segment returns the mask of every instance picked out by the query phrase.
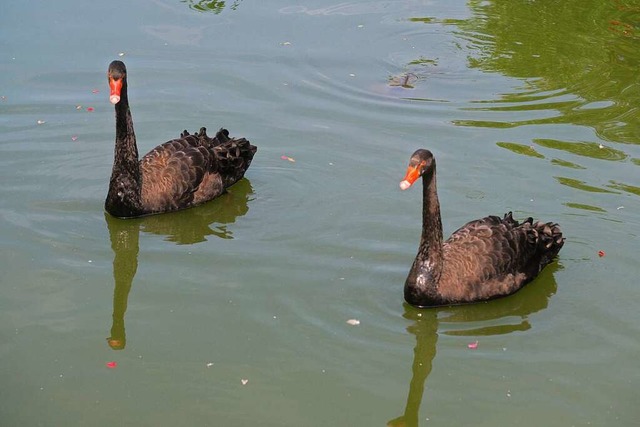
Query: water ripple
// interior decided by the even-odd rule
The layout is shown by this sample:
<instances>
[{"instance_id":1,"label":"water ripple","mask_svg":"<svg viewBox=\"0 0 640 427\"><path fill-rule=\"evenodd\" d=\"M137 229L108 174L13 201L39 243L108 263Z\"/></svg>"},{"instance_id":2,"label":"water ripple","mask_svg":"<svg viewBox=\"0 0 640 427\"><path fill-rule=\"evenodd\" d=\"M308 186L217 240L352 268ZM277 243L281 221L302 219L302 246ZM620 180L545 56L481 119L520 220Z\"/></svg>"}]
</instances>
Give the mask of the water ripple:
<instances>
[{"instance_id":1,"label":"water ripple","mask_svg":"<svg viewBox=\"0 0 640 427\"><path fill-rule=\"evenodd\" d=\"M543 147L561 150L573 154L601 160L616 161L622 161L627 159L629 156L620 150L615 149L593 142L573 142L548 139L533 139L534 143Z\"/></svg>"}]
</instances>

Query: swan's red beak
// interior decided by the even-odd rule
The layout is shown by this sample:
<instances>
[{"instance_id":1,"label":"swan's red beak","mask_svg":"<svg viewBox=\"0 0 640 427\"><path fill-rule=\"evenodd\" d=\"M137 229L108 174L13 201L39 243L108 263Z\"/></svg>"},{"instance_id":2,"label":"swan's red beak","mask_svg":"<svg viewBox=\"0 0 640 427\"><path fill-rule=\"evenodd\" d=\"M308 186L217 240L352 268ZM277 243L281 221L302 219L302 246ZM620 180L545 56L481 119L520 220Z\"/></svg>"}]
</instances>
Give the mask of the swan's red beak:
<instances>
[{"instance_id":1,"label":"swan's red beak","mask_svg":"<svg viewBox=\"0 0 640 427\"><path fill-rule=\"evenodd\" d=\"M122 87L122 79L116 80L111 77L109 78L110 92L110 102L113 104L117 104L120 100L121 91Z\"/></svg>"},{"instance_id":2,"label":"swan's red beak","mask_svg":"<svg viewBox=\"0 0 640 427\"><path fill-rule=\"evenodd\" d=\"M416 166L409 166L407 169L406 174L403 180L401 181L400 186L401 190L405 190L409 188L420 176L420 169Z\"/></svg>"}]
</instances>

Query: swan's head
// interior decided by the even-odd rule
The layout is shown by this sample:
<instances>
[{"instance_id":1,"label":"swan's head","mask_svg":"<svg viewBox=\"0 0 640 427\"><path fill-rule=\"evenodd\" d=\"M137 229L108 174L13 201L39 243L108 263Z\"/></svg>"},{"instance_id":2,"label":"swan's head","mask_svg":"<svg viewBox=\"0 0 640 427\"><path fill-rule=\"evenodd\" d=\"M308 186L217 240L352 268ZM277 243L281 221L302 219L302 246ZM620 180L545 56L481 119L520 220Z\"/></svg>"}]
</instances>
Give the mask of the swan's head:
<instances>
[{"instance_id":1,"label":"swan's head","mask_svg":"<svg viewBox=\"0 0 640 427\"><path fill-rule=\"evenodd\" d=\"M108 78L110 89L110 102L115 105L120 101L122 87L127 73L125 64L121 61L116 60L112 62L109 66L108 73Z\"/></svg>"},{"instance_id":2,"label":"swan's head","mask_svg":"<svg viewBox=\"0 0 640 427\"><path fill-rule=\"evenodd\" d=\"M435 166L435 161L433 155L429 150L423 149L419 149L411 156L407 170L404 178L400 184L400 188L404 190L408 189L415 181L431 168Z\"/></svg>"}]
</instances>

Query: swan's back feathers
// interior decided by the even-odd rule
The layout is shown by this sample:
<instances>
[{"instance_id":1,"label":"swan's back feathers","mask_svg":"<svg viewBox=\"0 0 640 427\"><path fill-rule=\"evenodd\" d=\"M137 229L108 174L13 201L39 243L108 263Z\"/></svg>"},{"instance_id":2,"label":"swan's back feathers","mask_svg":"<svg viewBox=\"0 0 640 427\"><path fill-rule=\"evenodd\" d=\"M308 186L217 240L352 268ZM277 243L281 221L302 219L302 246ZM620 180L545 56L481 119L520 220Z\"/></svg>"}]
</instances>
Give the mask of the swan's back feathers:
<instances>
[{"instance_id":1,"label":"swan's back feathers","mask_svg":"<svg viewBox=\"0 0 640 427\"><path fill-rule=\"evenodd\" d=\"M181 138L191 136L197 139L199 144L203 146L207 146L212 147L220 145L228 142L233 139L229 137L229 131L223 128L219 129L215 136L212 138L207 135L205 127L201 127L199 131L192 135L185 129L181 134Z\"/></svg>"},{"instance_id":2,"label":"swan's back feathers","mask_svg":"<svg viewBox=\"0 0 640 427\"><path fill-rule=\"evenodd\" d=\"M142 187L141 196L143 205L152 213L176 210L196 205L212 199L223 193L225 189L243 177L256 151L256 147L243 138L239 139L230 138L227 129L220 129L213 139L207 135L204 127L198 132L191 134L185 130L180 137L164 143L155 148L141 159L140 166L142 174Z\"/></svg>"},{"instance_id":3,"label":"swan's back feathers","mask_svg":"<svg viewBox=\"0 0 640 427\"><path fill-rule=\"evenodd\" d=\"M565 241L557 224L534 222L531 217L519 224L510 212L502 218L491 216L470 222L454 232L450 238L443 244L444 266L438 286L439 294L449 303L458 303L489 299L511 294L533 279L557 254Z\"/></svg>"}]
</instances>

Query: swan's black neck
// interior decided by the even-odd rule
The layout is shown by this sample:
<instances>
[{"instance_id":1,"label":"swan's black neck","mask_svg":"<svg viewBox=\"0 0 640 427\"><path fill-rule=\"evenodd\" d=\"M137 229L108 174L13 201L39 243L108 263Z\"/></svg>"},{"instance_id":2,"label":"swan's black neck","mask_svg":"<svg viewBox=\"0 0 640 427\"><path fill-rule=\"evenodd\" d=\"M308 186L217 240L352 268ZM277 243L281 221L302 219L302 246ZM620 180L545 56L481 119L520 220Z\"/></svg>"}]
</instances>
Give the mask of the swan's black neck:
<instances>
[{"instance_id":1,"label":"swan's black neck","mask_svg":"<svg viewBox=\"0 0 640 427\"><path fill-rule=\"evenodd\" d=\"M126 79L123 79L120 101L115 105L116 125L116 143L114 163L114 169L117 168L129 171L136 171L139 176L138 159L138 154L135 133L133 126L133 122L128 102L127 85Z\"/></svg>"},{"instance_id":2,"label":"swan's black neck","mask_svg":"<svg viewBox=\"0 0 640 427\"><path fill-rule=\"evenodd\" d=\"M405 300L414 306L426 306L433 305L438 300L437 285L441 275L443 266L443 237L440 208L437 192L435 158L429 168L422 176L423 184L423 216L422 233L418 253L405 284Z\"/></svg>"},{"instance_id":3,"label":"swan's black neck","mask_svg":"<svg viewBox=\"0 0 640 427\"><path fill-rule=\"evenodd\" d=\"M116 135L113 167L107 199L105 205L105 209L114 216L121 217L139 216L142 212L141 201L141 177L136 140L131 113L129 108L126 78L123 78L120 100L115 106L116 130Z\"/></svg>"}]
</instances>

